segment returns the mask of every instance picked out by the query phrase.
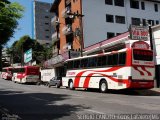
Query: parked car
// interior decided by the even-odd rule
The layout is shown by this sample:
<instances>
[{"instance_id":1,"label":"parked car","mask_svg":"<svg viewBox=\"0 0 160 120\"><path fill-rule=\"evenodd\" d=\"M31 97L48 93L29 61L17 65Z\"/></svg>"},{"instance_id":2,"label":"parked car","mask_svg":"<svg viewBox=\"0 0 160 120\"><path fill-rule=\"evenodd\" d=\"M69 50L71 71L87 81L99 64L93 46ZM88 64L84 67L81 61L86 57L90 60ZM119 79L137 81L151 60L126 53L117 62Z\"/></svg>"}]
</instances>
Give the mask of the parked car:
<instances>
[{"instance_id":1,"label":"parked car","mask_svg":"<svg viewBox=\"0 0 160 120\"><path fill-rule=\"evenodd\" d=\"M48 87L55 86L58 88L60 88L62 85L62 77L52 77L54 78L50 79L48 86Z\"/></svg>"}]
</instances>

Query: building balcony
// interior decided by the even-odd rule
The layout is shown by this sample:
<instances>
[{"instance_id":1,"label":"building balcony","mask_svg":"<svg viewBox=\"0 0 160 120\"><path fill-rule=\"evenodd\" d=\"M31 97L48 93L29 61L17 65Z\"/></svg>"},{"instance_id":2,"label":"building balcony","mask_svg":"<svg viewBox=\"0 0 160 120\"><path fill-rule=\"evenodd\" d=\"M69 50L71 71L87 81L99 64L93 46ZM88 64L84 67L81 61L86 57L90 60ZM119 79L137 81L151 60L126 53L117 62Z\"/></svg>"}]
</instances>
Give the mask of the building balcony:
<instances>
[{"instance_id":1,"label":"building balcony","mask_svg":"<svg viewBox=\"0 0 160 120\"><path fill-rule=\"evenodd\" d=\"M58 41L60 37L60 34L56 32L52 34L52 43L54 43Z\"/></svg>"},{"instance_id":2,"label":"building balcony","mask_svg":"<svg viewBox=\"0 0 160 120\"><path fill-rule=\"evenodd\" d=\"M53 48L52 52L53 54L53 56L57 56L59 52L59 49L57 48Z\"/></svg>"},{"instance_id":3,"label":"building balcony","mask_svg":"<svg viewBox=\"0 0 160 120\"><path fill-rule=\"evenodd\" d=\"M66 5L69 5L71 2L71 0L66 0Z\"/></svg>"},{"instance_id":4,"label":"building balcony","mask_svg":"<svg viewBox=\"0 0 160 120\"><path fill-rule=\"evenodd\" d=\"M72 28L73 27L69 24L65 26L62 30L62 31L64 35L68 35L72 33L73 33Z\"/></svg>"},{"instance_id":5,"label":"building balcony","mask_svg":"<svg viewBox=\"0 0 160 120\"><path fill-rule=\"evenodd\" d=\"M59 25L59 18L56 16L55 16L51 19L51 23L54 27L55 26Z\"/></svg>"},{"instance_id":6,"label":"building balcony","mask_svg":"<svg viewBox=\"0 0 160 120\"><path fill-rule=\"evenodd\" d=\"M65 18L66 18L70 16L67 14L71 13L71 8L70 7L66 7L62 12L62 16Z\"/></svg>"}]
</instances>

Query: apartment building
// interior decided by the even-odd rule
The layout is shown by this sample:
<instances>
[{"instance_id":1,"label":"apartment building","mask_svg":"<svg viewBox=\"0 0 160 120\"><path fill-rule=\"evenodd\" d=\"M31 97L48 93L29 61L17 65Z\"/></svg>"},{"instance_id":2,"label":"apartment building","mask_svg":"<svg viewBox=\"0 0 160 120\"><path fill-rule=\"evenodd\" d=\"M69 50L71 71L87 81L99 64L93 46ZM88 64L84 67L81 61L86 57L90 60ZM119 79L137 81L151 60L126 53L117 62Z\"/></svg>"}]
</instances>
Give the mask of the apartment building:
<instances>
[{"instance_id":1,"label":"apartment building","mask_svg":"<svg viewBox=\"0 0 160 120\"><path fill-rule=\"evenodd\" d=\"M33 15L34 20L32 21L34 21L34 25L32 26L34 26L33 30L34 34L34 39L35 39L41 44L51 44L51 36L54 31L54 29L55 28L51 27L51 19L53 16L54 15L50 13L51 4L49 3L42 2L38 1L34 1L33 4L34 14L33 12L34 17Z\"/></svg>"},{"instance_id":2,"label":"apartment building","mask_svg":"<svg viewBox=\"0 0 160 120\"><path fill-rule=\"evenodd\" d=\"M54 15L51 21L51 23L55 31L52 35L53 51L53 58L45 62L45 66L53 67L56 69L63 69L63 62L67 59L77 57L81 55L82 49L84 54L88 54L84 52L86 50L98 42L106 40L116 36L122 33L127 32L131 25L141 25L139 24L147 25L147 23L154 25L159 24L160 20L160 0L54 0L54 1L50 10Z\"/></svg>"},{"instance_id":3,"label":"apartment building","mask_svg":"<svg viewBox=\"0 0 160 120\"><path fill-rule=\"evenodd\" d=\"M55 13L56 16L52 19L52 24L53 24L56 31L52 35L52 40L55 44L55 51L59 53L60 54L65 52L66 51L71 49L75 51L80 51L81 49L82 48L87 47L96 43L103 40L111 38L125 32L129 29L130 25L138 25L142 24L146 26L147 22L152 25L154 25L159 24L160 20L160 0L55 0L52 6L51 11L51 12ZM78 17L76 16L77 12L80 15L84 15L84 17L80 16ZM81 36L81 38L76 35L78 34L82 35ZM82 34L80 32L81 29L82 33Z\"/></svg>"}]
</instances>

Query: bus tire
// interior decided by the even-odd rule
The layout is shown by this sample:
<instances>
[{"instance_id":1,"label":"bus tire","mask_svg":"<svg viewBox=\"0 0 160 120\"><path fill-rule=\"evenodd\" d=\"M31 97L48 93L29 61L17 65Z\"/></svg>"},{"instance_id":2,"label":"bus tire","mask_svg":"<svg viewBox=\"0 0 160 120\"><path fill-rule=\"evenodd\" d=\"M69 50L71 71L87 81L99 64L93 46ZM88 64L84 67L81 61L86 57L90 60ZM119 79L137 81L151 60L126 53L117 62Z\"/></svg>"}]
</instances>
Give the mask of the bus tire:
<instances>
[{"instance_id":1,"label":"bus tire","mask_svg":"<svg viewBox=\"0 0 160 120\"><path fill-rule=\"evenodd\" d=\"M40 86L41 84L41 82L37 82L36 85Z\"/></svg>"},{"instance_id":2,"label":"bus tire","mask_svg":"<svg viewBox=\"0 0 160 120\"><path fill-rule=\"evenodd\" d=\"M103 80L100 82L99 89L101 93L106 93L108 90L108 85L106 81L107 80Z\"/></svg>"},{"instance_id":3,"label":"bus tire","mask_svg":"<svg viewBox=\"0 0 160 120\"><path fill-rule=\"evenodd\" d=\"M73 86L73 81L71 79L68 84L70 90L74 90L75 88Z\"/></svg>"},{"instance_id":4,"label":"bus tire","mask_svg":"<svg viewBox=\"0 0 160 120\"><path fill-rule=\"evenodd\" d=\"M56 88L60 88L60 85L58 84L56 84Z\"/></svg>"}]
</instances>

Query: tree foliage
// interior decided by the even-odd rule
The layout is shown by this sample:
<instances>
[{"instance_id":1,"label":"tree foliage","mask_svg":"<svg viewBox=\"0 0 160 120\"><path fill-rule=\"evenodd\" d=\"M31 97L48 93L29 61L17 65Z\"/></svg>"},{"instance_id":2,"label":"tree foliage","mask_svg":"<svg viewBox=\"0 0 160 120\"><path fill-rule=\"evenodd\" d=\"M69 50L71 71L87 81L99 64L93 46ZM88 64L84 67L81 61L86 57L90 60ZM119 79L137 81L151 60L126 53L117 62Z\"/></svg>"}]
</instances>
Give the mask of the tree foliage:
<instances>
[{"instance_id":1,"label":"tree foliage","mask_svg":"<svg viewBox=\"0 0 160 120\"><path fill-rule=\"evenodd\" d=\"M1 58L2 60L2 51L3 45L5 45L10 39L13 35L18 25L18 19L20 19L22 17L23 7L17 3L11 3L7 0L0 0L0 72L3 66L2 65Z\"/></svg>"},{"instance_id":2,"label":"tree foliage","mask_svg":"<svg viewBox=\"0 0 160 120\"><path fill-rule=\"evenodd\" d=\"M18 24L18 19L20 19L22 17L23 7L17 3L11 3L7 0L1 0L0 3L0 45L2 45L6 44L13 35Z\"/></svg>"},{"instance_id":3,"label":"tree foliage","mask_svg":"<svg viewBox=\"0 0 160 120\"><path fill-rule=\"evenodd\" d=\"M20 63L22 60L22 55L28 50L32 48L32 61L36 61L39 65L40 64L44 61L51 58L52 56L52 48L48 47L47 47L44 45L40 45L36 40L32 39L27 35L26 35L22 37L17 41L16 40L8 50L8 53L12 55L13 63Z\"/></svg>"}]
</instances>

